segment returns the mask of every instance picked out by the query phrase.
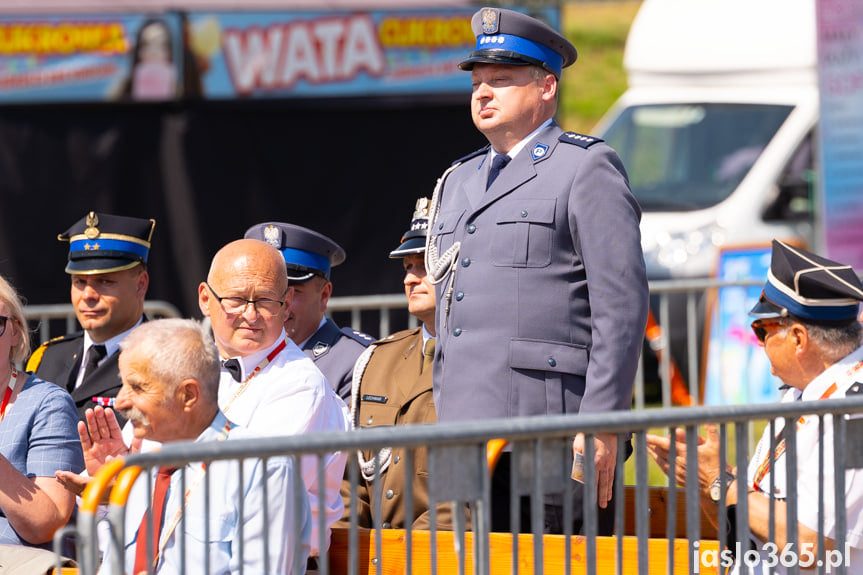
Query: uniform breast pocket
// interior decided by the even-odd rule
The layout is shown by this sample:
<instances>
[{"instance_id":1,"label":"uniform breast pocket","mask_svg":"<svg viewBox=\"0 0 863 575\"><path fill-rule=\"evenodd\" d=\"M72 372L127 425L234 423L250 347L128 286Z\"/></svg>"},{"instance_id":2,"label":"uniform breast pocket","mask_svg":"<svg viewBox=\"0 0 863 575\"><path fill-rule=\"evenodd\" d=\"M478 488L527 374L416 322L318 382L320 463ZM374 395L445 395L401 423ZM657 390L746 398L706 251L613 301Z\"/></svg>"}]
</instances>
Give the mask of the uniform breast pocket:
<instances>
[{"instance_id":1,"label":"uniform breast pocket","mask_svg":"<svg viewBox=\"0 0 863 575\"><path fill-rule=\"evenodd\" d=\"M556 203L556 199L521 199L502 202L497 211L496 223L492 248L492 261L495 266L504 267L544 267L550 265Z\"/></svg>"}]
</instances>

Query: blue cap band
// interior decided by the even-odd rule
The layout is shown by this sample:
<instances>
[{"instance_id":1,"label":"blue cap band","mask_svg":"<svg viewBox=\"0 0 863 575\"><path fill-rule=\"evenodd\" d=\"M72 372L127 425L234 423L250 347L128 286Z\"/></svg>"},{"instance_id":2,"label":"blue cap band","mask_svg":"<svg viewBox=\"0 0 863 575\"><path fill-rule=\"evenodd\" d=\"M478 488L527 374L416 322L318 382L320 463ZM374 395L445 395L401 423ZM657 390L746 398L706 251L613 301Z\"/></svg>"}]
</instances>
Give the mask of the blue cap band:
<instances>
[{"instance_id":1,"label":"blue cap band","mask_svg":"<svg viewBox=\"0 0 863 575\"><path fill-rule=\"evenodd\" d=\"M505 34L495 34L493 35L481 35L477 37L476 50L502 50L514 52L544 63L554 70L559 78L562 72L563 56L555 51L543 45L521 37Z\"/></svg>"},{"instance_id":2,"label":"blue cap band","mask_svg":"<svg viewBox=\"0 0 863 575\"><path fill-rule=\"evenodd\" d=\"M145 263L147 259L149 248L138 243L114 239L97 238L92 240L83 239L70 242L70 252L78 252L75 256L80 257L88 255L79 252L86 252L95 256L99 256L98 252L104 251L123 252L139 256Z\"/></svg>"},{"instance_id":3,"label":"blue cap band","mask_svg":"<svg viewBox=\"0 0 863 575\"><path fill-rule=\"evenodd\" d=\"M787 309L789 313L802 319L829 321L838 321L854 319L858 312L858 306L856 302L850 305L828 306L805 305L791 298L768 281L764 288L764 296L773 303Z\"/></svg>"},{"instance_id":4,"label":"blue cap band","mask_svg":"<svg viewBox=\"0 0 863 575\"><path fill-rule=\"evenodd\" d=\"M284 248L281 251L286 263L301 266L321 271L328 279L330 272L330 261L327 257L307 251L290 248Z\"/></svg>"}]
</instances>

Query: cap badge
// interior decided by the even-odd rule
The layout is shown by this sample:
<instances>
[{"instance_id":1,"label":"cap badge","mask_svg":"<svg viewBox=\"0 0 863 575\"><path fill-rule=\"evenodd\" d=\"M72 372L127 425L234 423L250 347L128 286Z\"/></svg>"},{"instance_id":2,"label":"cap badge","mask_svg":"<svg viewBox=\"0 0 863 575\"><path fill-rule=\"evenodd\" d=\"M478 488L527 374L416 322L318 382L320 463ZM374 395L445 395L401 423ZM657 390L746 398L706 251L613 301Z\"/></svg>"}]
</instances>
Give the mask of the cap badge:
<instances>
[{"instance_id":1,"label":"cap badge","mask_svg":"<svg viewBox=\"0 0 863 575\"><path fill-rule=\"evenodd\" d=\"M484 34L489 35L498 33L499 29L498 12L497 10L490 8L483 9L481 27Z\"/></svg>"},{"instance_id":2,"label":"cap badge","mask_svg":"<svg viewBox=\"0 0 863 575\"><path fill-rule=\"evenodd\" d=\"M531 152L533 160L535 161L545 156L546 153L549 148L548 146L541 143L537 143Z\"/></svg>"},{"instance_id":3,"label":"cap badge","mask_svg":"<svg viewBox=\"0 0 863 575\"><path fill-rule=\"evenodd\" d=\"M280 248L280 233L279 229L272 225L268 225L264 230L264 235L266 243L276 248Z\"/></svg>"},{"instance_id":4,"label":"cap badge","mask_svg":"<svg viewBox=\"0 0 863 575\"><path fill-rule=\"evenodd\" d=\"M329 348L328 344L321 342L317 342L313 348L313 356L317 357L327 352Z\"/></svg>"},{"instance_id":5,"label":"cap badge","mask_svg":"<svg viewBox=\"0 0 863 575\"><path fill-rule=\"evenodd\" d=\"M85 236L89 239L94 239L98 237L100 233L97 227L99 223L98 216L92 211L86 216L86 225L87 227L84 232Z\"/></svg>"}]
</instances>

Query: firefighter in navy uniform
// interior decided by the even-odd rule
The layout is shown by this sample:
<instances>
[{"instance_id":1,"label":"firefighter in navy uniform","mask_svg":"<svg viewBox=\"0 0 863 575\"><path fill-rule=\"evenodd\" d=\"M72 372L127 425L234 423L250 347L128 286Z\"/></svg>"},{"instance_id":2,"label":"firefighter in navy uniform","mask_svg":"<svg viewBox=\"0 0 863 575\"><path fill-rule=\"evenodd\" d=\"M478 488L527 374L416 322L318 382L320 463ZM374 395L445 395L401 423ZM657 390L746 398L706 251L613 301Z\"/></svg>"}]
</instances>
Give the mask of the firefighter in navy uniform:
<instances>
[{"instance_id":1,"label":"firefighter in navy uniform","mask_svg":"<svg viewBox=\"0 0 863 575\"><path fill-rule=\"evenodd\" d=\"M55 338L42 344L28 359L26 370L67 389L71 394L82 420L87 409L97 405L110 406L121 386L118 364L120 342L144 320L143 309L149 282L147 262L155 220L91 212L57 237L61 241L68 241L70 246L66 271L71 277L71 300L77 319L83 330ZM126 421L117 413L121 425Z\"/></svg>"},{"instance_id":2,"label":"firefighter in navy uniform","mask_svg":"<svg viewBox=\"0 0 863 575\"><path fill-rule=\"evenodd\" d=\"M353 366L359 356L375 338L350 328L341 328L331 319L324 316L333 287L330 277L331 268L342 263L346 257L345 251L335 242L326 236L297 225L277 222L266 222L250 227L243 237L265 241L280 251L285 259L289 283L293 293L285 327L288 337L312 359L337 393L348 404L350 399Z\"/></svg>"}]
</instances>

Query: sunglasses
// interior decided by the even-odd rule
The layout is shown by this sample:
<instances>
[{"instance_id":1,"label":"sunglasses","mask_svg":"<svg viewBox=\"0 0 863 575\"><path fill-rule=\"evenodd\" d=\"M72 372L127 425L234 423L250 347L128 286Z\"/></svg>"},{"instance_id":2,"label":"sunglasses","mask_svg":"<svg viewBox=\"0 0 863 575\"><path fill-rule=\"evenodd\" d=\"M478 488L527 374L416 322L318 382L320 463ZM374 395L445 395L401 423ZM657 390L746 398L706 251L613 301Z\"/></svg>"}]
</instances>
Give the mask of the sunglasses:
<instances>
[{"instance_id":1,"label":"sunglasses","mask_svg":"<svg viewBox=\"0 0 863 575\"><path fill-rule=\"evenodd\" d=\"M752 322L751 327L760 345L764 345L768 330L766 329L770 326L777 326L783 323L779 321L771 321L757 320Z\"/></svg>"},{"instance_id":2,"label":"sunglasses","mask_svg":"<svg viewBox=\"0 0 863 575\"><path fill-rule=\"evenodd\" d=\"M5 332L7 324L9 317L5 316L0 316L0 336L2 336Z\"/></svg>"}]
</instances>

